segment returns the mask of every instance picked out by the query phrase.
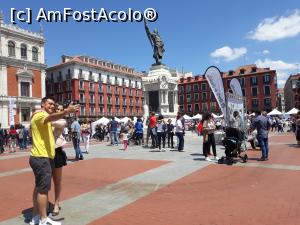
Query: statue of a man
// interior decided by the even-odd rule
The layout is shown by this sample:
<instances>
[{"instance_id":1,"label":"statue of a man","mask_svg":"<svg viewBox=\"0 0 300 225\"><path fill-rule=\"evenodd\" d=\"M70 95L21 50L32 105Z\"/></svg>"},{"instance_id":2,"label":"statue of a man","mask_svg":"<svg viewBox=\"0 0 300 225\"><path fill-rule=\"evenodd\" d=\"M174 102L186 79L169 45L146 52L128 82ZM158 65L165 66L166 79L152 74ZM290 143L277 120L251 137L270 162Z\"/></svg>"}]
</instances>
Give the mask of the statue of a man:
<instances>
[{"instance_id":1,"label":"statue of a man","mask_svg":"<svg viewBox=\"0 0 300 225\"><path fill-rule=\"evenodd\" d=\"M158 35L158 30L156 29L152 32L151 33L146 23L146 20L144 20L144 22L146 33L148 37L152 47L153 47L153 56L156 62L156 65L160 65L162 60L163 54L165 50L164 49L164 44L159 34Z\"/></svg>"}]
</instances>

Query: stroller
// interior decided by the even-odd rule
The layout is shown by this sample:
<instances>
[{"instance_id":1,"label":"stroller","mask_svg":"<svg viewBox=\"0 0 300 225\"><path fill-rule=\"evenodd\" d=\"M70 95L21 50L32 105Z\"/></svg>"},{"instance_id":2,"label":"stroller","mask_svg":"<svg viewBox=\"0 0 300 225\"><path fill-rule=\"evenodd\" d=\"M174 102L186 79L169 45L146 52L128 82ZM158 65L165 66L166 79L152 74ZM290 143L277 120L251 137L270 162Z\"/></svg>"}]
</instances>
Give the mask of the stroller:
<instances>
[{"instance_id":1,"label":"stroller","mask_svg":"<svg viewBox=\"0 0 300 225\"><path fill-rule=\"evenodd\" d=\"M238 161L234 158L238 158L242 159L242 162L245 163L247 162L248 158L247 154L243 153L242 149L242 145L244 142L245 136L244 132L243 132L236 128L228 127L225 132L226 136L223 141L223 144L225 148L225 158L224 156L218 160L219 165L220 164L224 164L231 165L236 162Z\"/></svg>"}]
</instances>

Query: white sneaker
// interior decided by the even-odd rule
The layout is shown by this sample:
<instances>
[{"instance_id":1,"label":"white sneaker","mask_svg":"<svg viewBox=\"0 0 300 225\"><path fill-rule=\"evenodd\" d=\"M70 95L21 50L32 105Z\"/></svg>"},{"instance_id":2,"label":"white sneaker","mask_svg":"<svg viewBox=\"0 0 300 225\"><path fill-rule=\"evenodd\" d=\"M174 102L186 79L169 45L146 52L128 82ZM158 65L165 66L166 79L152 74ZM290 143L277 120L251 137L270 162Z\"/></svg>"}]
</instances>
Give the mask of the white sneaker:
<instances>
[{"instance_id":1,"label":"white sneaker","mask_svg":"<svg viewBox=\"0 0 300 225\"><path fill-rule=\"evenodd\" d=\"M205 160L206 161L212 162L212 160L208 157L206 157Z\"/></svg>"},{"instance_id":2,"label":"white sneaker","mask_svg":"<svg viewBox=\"0 0 300 225\"><path fill-rule=\"evenodd\" d=\"M32 217L31 222L30 220L29 225L38 225L39 224L40 216L38 215L34 215L36 216Z\"/></svg>"},{"instance_id":3,"label":"white sneaker","mask_svg":"<svg viewBox=\"0 0 300 225\"><path fill-rule=\"evenodd\" d=\"M61 222L55 221L51 219L48 217L43 221L41 220L39 221L39 225L61 225Z\"/></svg>"},{"instance_id":4,"label":"white sneaker","mask_svg":"<svg viewBox=\"0 0 300 225\"><path fill-rule=\"evenodd\" d=\"M215 155L214 160L218 160L220 159L216 156Z\"/></svg>"}]
</instances>

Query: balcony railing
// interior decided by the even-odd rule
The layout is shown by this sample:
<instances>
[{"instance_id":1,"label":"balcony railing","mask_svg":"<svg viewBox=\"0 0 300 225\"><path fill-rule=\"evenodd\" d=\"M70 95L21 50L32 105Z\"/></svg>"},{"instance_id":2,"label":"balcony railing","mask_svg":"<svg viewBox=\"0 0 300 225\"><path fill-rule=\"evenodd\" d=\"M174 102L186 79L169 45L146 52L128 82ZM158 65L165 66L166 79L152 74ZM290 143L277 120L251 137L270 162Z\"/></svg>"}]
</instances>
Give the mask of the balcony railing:
<instances>
[{"instance_id":1,"label":"balcony railing","mask_svg":"<svg viewBox=\"0 0 300 225\"><path fill-rule=\"evenodd\" d=\"M111 84L111 79L109 77L106 82L107 84Z\"/></svg>"},{"instance_id":2,"label":"balcony railing","mask_svg":"<svg viewBox=\"0 0 300 225\"><path fill-rule=\"evenodd\" d=\"M119 85L119 81L117 80L115 80L115 85Z\"/></svg>"}]
</instances>

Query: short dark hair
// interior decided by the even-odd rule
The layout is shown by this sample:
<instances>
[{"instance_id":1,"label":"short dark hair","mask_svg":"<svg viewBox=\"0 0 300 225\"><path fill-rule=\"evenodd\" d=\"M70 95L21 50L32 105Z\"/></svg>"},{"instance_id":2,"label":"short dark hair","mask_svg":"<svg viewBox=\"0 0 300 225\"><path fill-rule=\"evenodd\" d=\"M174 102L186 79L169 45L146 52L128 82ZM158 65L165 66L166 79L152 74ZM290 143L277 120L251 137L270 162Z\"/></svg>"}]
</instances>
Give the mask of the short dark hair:
<instances>
[{"instance_id":1,"label":"short dark hair","mask_svg":"<svg viewBox=\"0 0 300 225\"><path fill-rule=\"evenodd\" d=\"M41 101L41 104L43 104L47 102L49 100L56 101L51 97L43 97Z\"/></svg>"}]
</instances>

